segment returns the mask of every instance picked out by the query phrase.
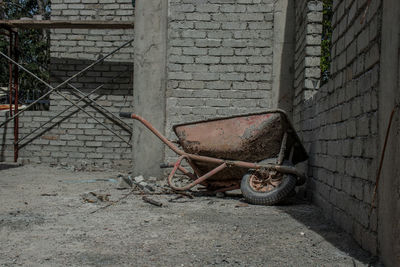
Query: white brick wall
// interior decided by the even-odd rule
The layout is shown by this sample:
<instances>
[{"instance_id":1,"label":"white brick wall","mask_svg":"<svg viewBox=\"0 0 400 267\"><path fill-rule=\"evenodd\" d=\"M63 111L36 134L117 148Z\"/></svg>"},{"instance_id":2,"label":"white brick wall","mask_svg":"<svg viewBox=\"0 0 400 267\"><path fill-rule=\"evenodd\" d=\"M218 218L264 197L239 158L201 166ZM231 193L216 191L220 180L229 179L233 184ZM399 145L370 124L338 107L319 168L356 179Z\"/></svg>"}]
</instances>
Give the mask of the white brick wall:
<instances>
[{"instance_id":1,"label":"white brick wall","mask_svg":"<svg viewBox=\"0 0 400 267\"><path fill-rule=\"evenodd\" d=\"M97 59L99 54L104 54L108 53L125 42L133 38L134 29L110 29L106 30L98 29L55 29L51 31L51 57L56 58L65 58L94 60ZM51 20L90 20L113 21L134 21L134 11L131 0L53 0L52 5ZM133 61L133 44L106 60L115 62L120 61L124 62Z\"/></svg>"},{"instance_id":2,"label":"white brick wall","mask_svg":"<svg viewBox=\"0 0 400 267\"><path fill-rule=\"evenodd\" d=\"M317 90L313 90L313 84L318 85L319 75L318 69L319 43L318 36L320 15L316 14L321 10L319 1L296 1L297 34L296 39L297 46L295 62L296 72L294 112L294 123L309 153L309 188L316 204L322 207L326 216L354 236L355 240L365 249L375 254L377 253L377 220L376 209L369 215L377 166L378 114L379 56L379 30L378 23L381 12L380 0L370 7L367 20L361 25L360 21L367 1L349 1L341 0L333 1L334 5L332 49L331 78L327 84Z\"/></svg>"},{"instance_id":3,"label":"white brick wall","mask_svg":"<svg viewBox=\"0 0 400 267\"><path fill-rule=\"evenodd\" d=\"M261 111L271 107L273 44L273 23L274 1L270 0L257 1L251 0L206 0L202 1L194 0L169 0L168 66L167 111L166 131L170 138L175 138L171 131L173 124L217 117Z\"/></svg>"}]
</instances>

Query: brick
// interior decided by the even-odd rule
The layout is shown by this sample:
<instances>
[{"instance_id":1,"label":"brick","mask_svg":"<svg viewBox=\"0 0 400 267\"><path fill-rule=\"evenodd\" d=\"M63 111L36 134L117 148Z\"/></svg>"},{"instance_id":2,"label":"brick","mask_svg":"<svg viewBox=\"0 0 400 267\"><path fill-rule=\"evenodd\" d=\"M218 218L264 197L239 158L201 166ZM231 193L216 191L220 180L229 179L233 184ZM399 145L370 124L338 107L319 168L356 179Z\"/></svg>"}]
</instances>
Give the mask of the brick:
<instances>
[{"instance_id":1,"label":"brick","mask_svg":"<svg viewBox=\"0 0 400 267\"><path fill-rule=\"evenodd\" d=\"M230 13L245 12L246 10L246 5L245 5L227 4L226 5L222 5L220 8L220 11L223 13ZM249 11L248 8L247 10Z\"/></svg>"},{"instance_id":2,"label":"brick","mask_svg":"<svg viewBox=\"0 0 400 267\"><path fill-rule=\"evenodd\" d=\"M362 180L358 178L354 178L352 179L351 188L351 192L352 196L358 199L359 200L363 200L364 192L363 193L364 187L364 185Z\"/></svg>"},{"instance_id":3,"label":"brick","mask_svg":"<svg viewBox=\"0 0 400 267\"><path fill-rule=\"evenodd\" d=\"M211 15L207 13L188 13L190 14L186 14L186 19L190 21L190 20L197 21L210 21L211 19Z\"/></svg>"},{"instance_id":4,"label":"brick","mask_svg":"<svg viewBox=\"0 0 400 267\"><path fill-rule=\"evenodd\" d=\"M246 76L246 80L251 81L260 81L271 80L271 73L247 73Z\"/></svg>"},{"instance_id":5,"label":"brick","mask_svg":"<svg viewBox=\"0 0 400 267\"><path fill-rule=\"evenodd\" d=\"M211 89L216 89L221 90L230 89L232 85L232 82L228 81L213 81L215 82L210 82L206 83L206 88Z\"/></svg>"},{"instance_id":6,"label":"brick","mask_svg":"<svg viewBox=\"0 0 400 267\"><path fill-rule=\"evenodd\" d=\"M221 40L219 39L203 39L201 40L197 40L196 42L196 46L199 47L219 47L221 44Z\"/></svg>"},{"instance_id":7,"label":"brick","mask_svg":"<svg viewBox=\"0 0 400 267\"><path fill-rule=\"evenodd\" d=\"M205 103L207 106L216 107L229 107L230 105L230 100L228 99L210 99L205 102Z\"/></svg>"},{"instance_id":8,"label":"brick","mask_svg":"<svg viewBox=\"0 0 400 267\"><path fill-rule=\"evenodd\" d=\"M51 157L60 158L65 158L69 155L68 154L67 152L62 152L58 151L56 152L51 152Z\"/></svg>"},{"instance_id":9,"label":"brick","mask_svg":"<svg viewBox=\"0 0 400 267\"><path fill-rule=\"evenodd\" d=\"M88 153L86 156L87 158L92 159L101 159L105 156L103 154L97 153Z\"/></svg>"},{"instance_id":10,"label":"brick","mask_svg":"<svg viewBox=\"0 0 400 267\"><path fill-rule=\"evenodd\" d=\"M184 55L207 55L207 49L205 48L200 48L192 47L190 48L183 48L182 52L183 52ZM174 62L181 63L193 63L193 59L189 62L182 62L176 61ZM170 60L173 61L173 59Z\"/></svg>"},{"instance_id":11,"label":"brick","mask_svg":"<svg viewBox=\"0 0 400 267\"><path fill-rule=\"evenodd\" d=\"M186 30L182 32L182 37L185 38L205 38L207 34L207 32L206 31L192 30ZM214 38L210 36L209 36L209 38ZM209 31L208 34L210 34Z\"/></svg>"},{"instance_id":12,"label":"brick","mask_svg":"<svg viewBox=\"0 0 400 267\"><path fill-rule=\"evenodd\" d=\"M228 64L243 64L247 62L247 58L244 56L225 56L221 57L221 63Z\"/></svg>"},{"instance_id":13,"label":"brick","mask_svg":"<svg viewBox=\"0 0 400 267\"><path fill-rule=\"evenodd\" d=\"M234 50L231 48L211 48L213 49L209 49L209 55L212 56L232 56L234 54Z\"/></svg>"},{"instance_id":14,"label":"brick","mask_svg":"<svg viewBox=\"0 0 400 267\"><path fill-rule=\"evenodd\" d=\"M170 72L168 75L169 79L178 80L190 80L192 79L192 75L191 73L179 72Z\"/></svg>"},{"instance_id":15,"label":"brick","mask_svg":"<svg viewBox=\"0 0 400 267\"><path fill-rule=\"evenodd\" d=\"M198 56L200 57L196 57L195 61L196 63L205 64L218 64L220 61L220 57L210 56Z\"/></svg>"},{"instance_id":16,"label":"brick","mask_svg":"<svg viewBox=\"0 0 400 267\"><path fill-rule=\"evenodd\" d=\"M215 73L193 73L193 79L196 81L211 81L218 80L219 78L219 74Z\"/></svg>"},{"instance_id":17,"label":"brick","mask_svg":"<svg viewBox=\"0 0 400 267\"><path fill-rule=\"evenodd\" d=\"M214 64L216 65L210 65L209 67L209 71L212 72L234 72L235 70L235 66L233 65L220 64L218 65Z\"/></svg>"},{"instance_id":18,"label":"brick","mask_svg":"<svg viewBox=\"0 0 400 267\"><path fill-rule=\"evenodd\" d=\"M100 135L102 133L101 130L95 129L85 129L84 131L85 135ZM88 136L78 136L82 138L85 137L83 138L88 138Z\"/></svg>"},{"instance_id":19,"label":"brick","mask_svg":"<svg viewBox=\"0 0 400 267\"><path fill-rule=\"evenodd\" d=\"M217 22L196 22L194 26L196 29L200 29L205 30L209 29L213 30L218 29L221 27L221 23Z\"/></svg>"},{"instance_id":20,"label":"brick","mask_svg":"<svg viewBox=\"0 0 400 267\"><path fill-rule=\"evenodd\" d=\"M259 57L253 56L251 56L247 58L248 62L248 63L253 64L268 64L272 63L272 58L267 56L262 57L258 56Z\"/></svg>"},{"instance_id":21,"label":"brick","mask_svg":"<svg viewBox=\"0 0 400 267\"><path fill-rule=\"evenodd\" d=\"M180 82L179 85L180 88L199 89L204 88L205 84L203 81L182 81L184 82Z\"/></svg>"},{"instance_id":22,"label":"brick","mask_svg":"<svg viewBox=\"0 0 400 267\"><path fill-rule=\"evenodd\" d=\"M252 22L248 23L248 28L251 30L261 30L272 29L273 27L273 23L271 22L266 21L264 22Z\"/></svg>"},{"instance_id":23,"label":"brick","mask_svg":"<svg viewBox=\"0 0 400 267\"><path fill-rule=\"evenodd\" d=\"M240 73L222 73L220 76L221 80L224 81L233 81L244 80L245 77L244 74Z\"/></svg>"},{"instance_id":24,"label":"brick","mask_svg":"<svg viewBox=\"0 0 400 267\"><path fill-rule=\"evenodd\" d=\"M172 55L174 56L170 56L169 60L174 63L179 63L184 64L182 63L189 64L194 63L194 58L191 56L178 56Z\"/></svg>"},{"instance_id":25,"label":"brick","mask_svg":"<svg viewBox=\"0 0 400 267\"><path fill-rule=\"evenodd\" d=\"M232 38L233 35L231 31L221 30L208 30L207 33L207 37L211 39L221 39Z\"/></svg>"},{"instance_id":26,"label":"brick","mask_svg":"<svg viewBox=\"0 0 400 267\"><path fill-rule=\"evenodd\" d=\"M84 9L85 7L84 5L80 4L68 4L68 9Z\"/></svg>"},{"instance_id":27,"label":"brick","mask_svg":"<svg viewBox=\"0 0 400 267\"><path fill-rule=\"evenodd\" d=\"M247 23L239 22L225 22L221 23L221 28L225 30L243 30L247 28Z\"/></svg>"}]
</instances>

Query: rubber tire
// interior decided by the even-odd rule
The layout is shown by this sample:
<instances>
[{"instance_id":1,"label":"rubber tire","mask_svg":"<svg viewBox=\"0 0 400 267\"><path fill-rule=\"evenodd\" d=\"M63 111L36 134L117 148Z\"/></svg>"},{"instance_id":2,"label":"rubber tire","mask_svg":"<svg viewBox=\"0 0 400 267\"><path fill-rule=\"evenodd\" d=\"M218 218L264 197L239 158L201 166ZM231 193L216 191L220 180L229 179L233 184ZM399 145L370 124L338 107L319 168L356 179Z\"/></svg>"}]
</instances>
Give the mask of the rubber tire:
<instances>
[{"instance_id":1,"label":"rubber tire","mask_svg":"<svg viewBox=\"0 0 400 267\"><path fill-rule=\"evenodd\" d=\"M250 183L250 177L253 173L248 173L243 176L241 183L241 190L244 197L248 203L258 205L272 205L276 204L287 197L290 193L296 186L297 178L292 175L286 174L283 176L283 180L279 187L272 191L263 193L255 191L251 188Z\"/></svg>"}]
</instances>

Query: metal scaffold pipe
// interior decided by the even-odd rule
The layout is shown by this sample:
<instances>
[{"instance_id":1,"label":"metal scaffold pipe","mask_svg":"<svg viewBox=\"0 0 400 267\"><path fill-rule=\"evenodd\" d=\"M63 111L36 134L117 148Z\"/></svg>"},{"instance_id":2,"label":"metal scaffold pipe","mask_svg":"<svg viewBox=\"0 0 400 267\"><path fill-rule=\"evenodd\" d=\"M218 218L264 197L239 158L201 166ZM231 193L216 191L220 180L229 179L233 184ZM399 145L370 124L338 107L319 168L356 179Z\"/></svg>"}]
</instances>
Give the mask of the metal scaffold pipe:
<instances>
[{"instance_id":1,"label":"metal scaffold pipe","mask_svg":"<svg viewBox=\"0 0 400 267\"><path fill-rule=\"evenodd\" d=\"M40 129L60 116L64 113L71 109L74 106L69 106L69 107L60 112L38 127L22 138L16 143L19 144L24 140L36 132ZM99 86L90 92L79 99L78 98L77 103L88 97L97 91L105 85L101 85Z\"/></svg>"},{"instance_id":2,"label":"metal scaffold pipe","mask_svg":"<svg viewBox=\"0 0 400 267\"><path fill-rule=\"evenodd\" d=\"M25 71L29 74L34 77L41 82L51 89L43 95L26 107L25 109L18 112L2 123L0 124L0 128L1 127L10 121L14 119L34 105L36 104L50 94L68 83L72 80L88 70L94 66L100 63L118 51L132 43L135 39L131 39L111 52L97 60L77 73L72 76L61 83L54 87L49 84L33 73L11 58L0 51L0 55L1 55L8 60L13 63L21 69Z\"/></svg>"}]
</instances>

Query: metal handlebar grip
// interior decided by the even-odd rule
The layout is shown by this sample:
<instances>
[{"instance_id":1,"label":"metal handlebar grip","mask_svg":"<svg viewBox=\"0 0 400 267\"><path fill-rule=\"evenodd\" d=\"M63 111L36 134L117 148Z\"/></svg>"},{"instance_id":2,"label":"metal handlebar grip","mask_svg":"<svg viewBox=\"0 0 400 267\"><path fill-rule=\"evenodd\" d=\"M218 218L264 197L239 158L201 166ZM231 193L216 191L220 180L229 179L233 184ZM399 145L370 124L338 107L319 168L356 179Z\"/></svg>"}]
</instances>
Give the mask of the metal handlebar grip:
<instances>
[{"instance_id":1,"label":"metal handlebar grip","mask_svg":"<svg viewBox=\"0 0 400 267\"><path fill-rule=\"evenodd\" d=\"M132 117L132 113L126 112L120 112L119 115L120 117L125 118L131 118Z\"/></svg>"},{"instance_id":2,"label":"metal handlebar grip","mask_svg":"<svg viewBox=\"0 0 400 267\"><path fill-rule=\"evenodd\" d=\"M170 168L171 167L169 163L161 163L160 166L160 168Z\"/></svg>"}]
</instances>

